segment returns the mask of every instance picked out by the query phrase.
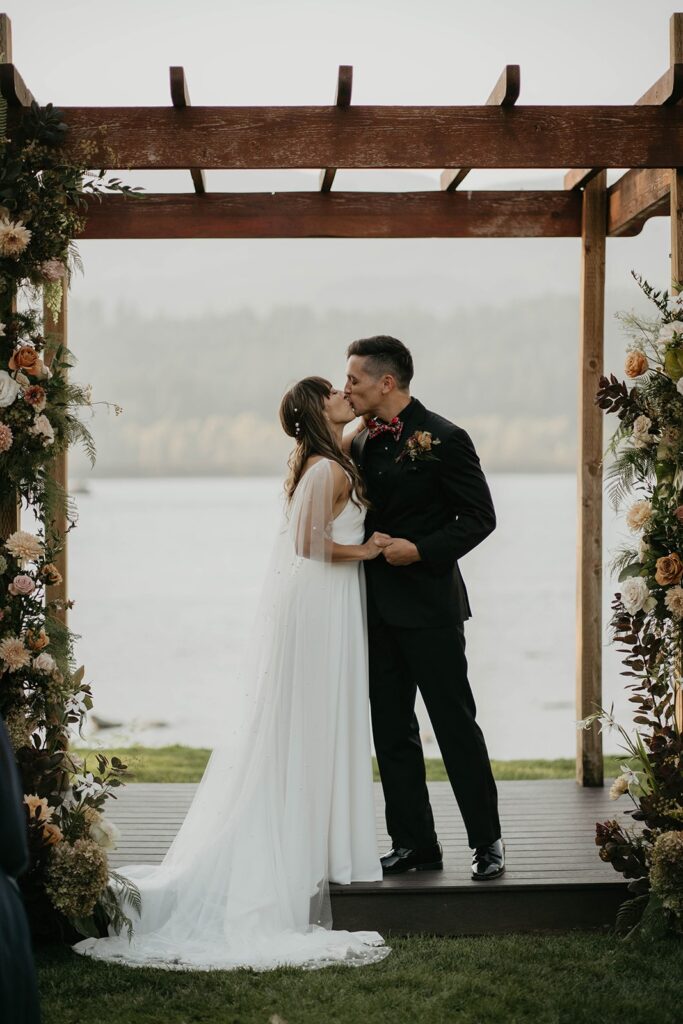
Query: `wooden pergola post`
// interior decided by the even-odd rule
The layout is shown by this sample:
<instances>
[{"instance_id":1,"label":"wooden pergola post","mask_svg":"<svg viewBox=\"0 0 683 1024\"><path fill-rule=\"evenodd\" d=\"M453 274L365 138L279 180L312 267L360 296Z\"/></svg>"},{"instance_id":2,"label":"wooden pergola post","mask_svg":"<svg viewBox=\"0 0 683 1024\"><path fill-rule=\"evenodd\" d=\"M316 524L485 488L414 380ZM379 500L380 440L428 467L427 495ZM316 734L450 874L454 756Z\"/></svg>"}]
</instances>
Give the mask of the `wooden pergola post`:
<instances>
[{"instance_id":1,"label":"wooden pergola post","mask_svg":"<svg viewBox=\"0 0 683 1024\"><path fill-rule=\"evenodd\" d=\"M587 182L583 191L580 308L577 489L578 493L576 708L578 719L583 719L598 709L602 702L602 497L603 414L595 402L599 379L603 372L606 226L607 217L606 172L602 169ZM577 731L576 779L579 784L585 786L603 786L602 737L596 722L589 729Z\"/></svg>"},{"instance_id":2,"label":"wooden pergola post","mask_svg":"<svg viewBox=\"0 0 683 1024\"><path fill-rule=\"evenodd\" d=\"M67 610L66 603L68 591L68 542L66 508L59 508L52 525L55 534L61 536L63 543L62 551L54 558L54 563L62 577L62 582L54 586L46 586L46 598L47 602L58 600L62 602L62 607L54 613L54 617L67 624ZM64 277L63 283L61 306L58 321L54 319L47 305L43 303L44 335L46 340L45 355L45 364L50 365L59 346L67 344L67 309L68 277ZM55 456L51 469L51 476L64 491L68 494L68 450L64 449Z\"/></svg>"},{"instance_id":3,"label":"wooden pergola post","mask_svg":"<svg viewBox=\"0 0 683 1024\"><path fill-rule=\"evenodd\" d=\"M683 285L683 169L674 167L671 171L670 194L671 256L671 292L679 293ZM670 20L670 66L683 61L683 13L673 13ZM675 722L679 732L683 731L683 687L681 683L682 671L679 675L679 686L675 699Z\"/></svg>"},{"instance_id":4,"label":"wooden pergola post","mask_svg":"<svg viewBox=\"0 0 683 1024\"><path fill-rule=\"evenodd\" d=\"M20 527L20 506L16 492L0 494L0 544ZM11 22L7 14L0 14L0 63L12 64L12 41ZM16 296L13 291L10 295L0 295L0 322L4 323L7 319L16 309ZM4 122L7 115L8 104L4 97L0 97L0 121Z\"/></svg>"}]
</instances>

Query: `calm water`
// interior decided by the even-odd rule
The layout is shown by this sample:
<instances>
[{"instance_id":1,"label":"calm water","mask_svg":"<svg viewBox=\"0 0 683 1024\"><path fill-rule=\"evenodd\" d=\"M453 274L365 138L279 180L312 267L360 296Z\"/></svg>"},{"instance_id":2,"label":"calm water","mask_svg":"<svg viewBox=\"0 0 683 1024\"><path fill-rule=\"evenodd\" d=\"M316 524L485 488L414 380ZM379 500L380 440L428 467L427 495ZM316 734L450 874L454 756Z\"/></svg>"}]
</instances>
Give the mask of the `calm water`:
<instances>
[{"instance_id":1,"label":"calm water","mask_svg":"<svg viewBox=\"0 0 683 1024\"><path fill-rule=\"evenodd\" d=\"M230 690L251 620L279 514L281 481L270 478L93 480L88 494L77 495L81 521L70 542L70 591L76 602L70 623L82 637L76 650L94 689L96 715L119 726L87 733L92 744L135 741L156 745L171 743L211 746L220 741L222 724L230 718ZM494 534L461 562L475 616L466 625L470 676L491 756L499 758L574 756L576 479L569 475L495 475L489 478L500 524ZM615 652L605 649L604 690L606 707L612 699L623 723L631 721ZM427 716L420 707L425 753L438 754ZM614 546L616 535L611 513L606 513L607 544ZM606 750L617 751L616 738L606 737ZM606 619L612 586L605 593Z\"/></svg>"}]
</instances>

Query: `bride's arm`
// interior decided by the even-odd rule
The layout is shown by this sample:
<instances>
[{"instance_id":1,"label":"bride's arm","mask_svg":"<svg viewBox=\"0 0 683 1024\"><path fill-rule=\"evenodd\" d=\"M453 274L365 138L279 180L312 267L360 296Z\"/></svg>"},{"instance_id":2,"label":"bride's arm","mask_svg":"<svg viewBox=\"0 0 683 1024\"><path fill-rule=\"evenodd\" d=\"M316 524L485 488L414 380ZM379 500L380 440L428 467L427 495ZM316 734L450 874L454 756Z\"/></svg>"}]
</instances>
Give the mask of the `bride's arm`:
<instances>
[{"instance_id":1,"label":"bride's arm","mask_svg":"<svg viewBox=\"0 0 683 1024\"><path fill-rule=\"evenodd\" d=\"M346 455L350 455L351 447L353 441L356 436L366 428L365 418L361 417L358 422L355 428L344 435L342 439L342 449Z\"/></svg>"},{"instance_id":2,"label":"bride's arm","mask_svg":"<svg viewBox=\"0 0 683 1024\"><path fill-rule=\"evenodd\" d=\"M295 527L295 546L297 555L314 560L335 563L371 560L381 554L381 542L386 536L376 533L363 544L339 544L327 536L328 528L334 517L334 510L349 495L349 482L347 476L338 464L326 459L307 470L299 484L303 488Z\"/></svg>"}]
</instances>

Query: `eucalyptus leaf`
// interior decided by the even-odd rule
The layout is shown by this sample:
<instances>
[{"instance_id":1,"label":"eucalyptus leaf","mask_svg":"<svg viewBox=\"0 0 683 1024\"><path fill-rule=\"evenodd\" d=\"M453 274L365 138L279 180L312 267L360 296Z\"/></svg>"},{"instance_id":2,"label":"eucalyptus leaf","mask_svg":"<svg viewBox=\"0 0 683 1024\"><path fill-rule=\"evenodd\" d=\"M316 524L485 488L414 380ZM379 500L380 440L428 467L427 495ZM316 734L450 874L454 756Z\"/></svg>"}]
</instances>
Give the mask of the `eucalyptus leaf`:
<instances>
[{"instance_id":1,"label":"eucalyptus leaf","mask_svg":"<svg viewBox=\"0 0 683 1024\"><path fill-rule=\"evenodd\" d=\"M618 578L618 582L623 582L625 579L641 575L643 571L643 564L639 561L635 561L623 568L619 574Z\"/></svg>"}]
</instances>

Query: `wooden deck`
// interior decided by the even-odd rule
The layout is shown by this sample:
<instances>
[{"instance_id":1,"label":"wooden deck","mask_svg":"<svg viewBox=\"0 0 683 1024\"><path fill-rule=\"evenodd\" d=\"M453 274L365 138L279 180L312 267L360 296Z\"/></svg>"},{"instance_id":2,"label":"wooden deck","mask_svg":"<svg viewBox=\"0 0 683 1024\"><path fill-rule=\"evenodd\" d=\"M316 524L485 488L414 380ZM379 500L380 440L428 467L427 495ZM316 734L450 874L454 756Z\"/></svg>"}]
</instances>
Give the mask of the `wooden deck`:
<instances>
[{"instance_id":1,"label":"wooden deck","mask_svg":"<svg viewBox=\"0 0 683 1024\"><path fill-rule=\"evenodd\" d=\"M476 934L603 927L613 924L618 905L626 896L626 884L610 865L600 862L594 840L595 822L623 816L627 797L616 803L609 799L608 789L582 789L572 780L498 782L502 828L507 850L507 873L491 882L474 882L469 875L470 854L464 828L448 783L430 783L429 787L439 836L444 850L443 872L412 872L377 883L355 883L349 886L330 886L335 927L407 934L471 935ZM119 826L123 838L109 860L114 868L127 863L159 863L182 822L196 787L192 784L131 784L119 792L117 801L109 801L107 816ZM389 848L384 822L381 787L376 783L377 832L381 853Z\"/></svg>"}]
</instances>

